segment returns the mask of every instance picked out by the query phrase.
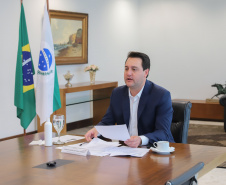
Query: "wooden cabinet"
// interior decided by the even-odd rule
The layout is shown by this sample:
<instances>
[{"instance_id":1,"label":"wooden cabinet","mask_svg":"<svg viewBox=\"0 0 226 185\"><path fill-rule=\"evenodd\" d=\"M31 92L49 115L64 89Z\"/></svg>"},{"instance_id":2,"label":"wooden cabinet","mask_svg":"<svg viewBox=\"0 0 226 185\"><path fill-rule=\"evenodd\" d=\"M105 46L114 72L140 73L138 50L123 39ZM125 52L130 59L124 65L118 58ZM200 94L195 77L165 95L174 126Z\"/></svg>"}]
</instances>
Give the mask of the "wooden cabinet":
<instances>
[{"instance_id":1,"label":"wooden cabinet","mask_svg":"<svg viewBox=\"0 0 226 185\"><path fill-rule=\"evenodd\" d=\"M202 120L206 120L223 121L224 119L224 107L219 104L219 102L208 102L204 100L200 100L182 99L185 101L190 101L192 104L191 113L190 118L193 119ZM174 99L177 100L183 100L181 99Z\"/></svg>"},{"instance_id":2,"label":"wooden cabinet","mask_svg":"<svg viewBox=\"0 0 226 185\"><path fill-rule=\"evenodd\" d=\"M110 103L110 96L112 92L113 89L118 86L118 82L112 82L96 81L95 84L90 85L90 82L88 82L72 84L72 87L70 87L60 86L61 107L61 108L54 112L54 114L61 114L65 115L65 122L66 124L66 105L67 107L66 100L66 95L67 93L71 93L85 91L91 90L93 91L92 95L93 94L91 98L89 96L87 99L77 100L71 103L69 105L82 103L89 102L93 101L93 124L97 124L105 114L108 107ZM40 125L40 121L38 117L38 132L43 132L44 130L44 123L41 127ZM62 133L66 133L67 129L65 124L64 129L63 127ZM52 120L52 115L51 117L51 122Z\"/></svg>"}]
</instances>

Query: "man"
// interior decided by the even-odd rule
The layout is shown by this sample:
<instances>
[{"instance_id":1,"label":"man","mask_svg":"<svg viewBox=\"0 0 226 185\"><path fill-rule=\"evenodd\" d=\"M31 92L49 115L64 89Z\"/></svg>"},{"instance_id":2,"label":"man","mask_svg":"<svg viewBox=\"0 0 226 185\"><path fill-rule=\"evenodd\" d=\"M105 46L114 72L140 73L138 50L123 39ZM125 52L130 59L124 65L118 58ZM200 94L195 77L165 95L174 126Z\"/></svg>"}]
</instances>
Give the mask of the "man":
<instances>
[{"instance_id":1,"label":"man","mask_svg":"<svg viewBox=\"0 0 226 185\"><path fill-rule=\"evenodd\" d=\"M165 89L161 87L146 79L148 76L150 68L150 59L146 54L137 52L130 52L125 63L124 80L126 85L115 88L112 93L111 98L110 105L105 115L101 121L98 125L113 125L116 123L119 125L126 124L128 128L131 138L123 143L131 147L137 147L140 145L145 145L161 140L172 142L174 142L172 135L170 130L173 112L171 98L170 93ZM98 133L94 127L86 133L85 137L87 141L91 141L92 137L97 137Z\"/></svg>"}]
</instances>

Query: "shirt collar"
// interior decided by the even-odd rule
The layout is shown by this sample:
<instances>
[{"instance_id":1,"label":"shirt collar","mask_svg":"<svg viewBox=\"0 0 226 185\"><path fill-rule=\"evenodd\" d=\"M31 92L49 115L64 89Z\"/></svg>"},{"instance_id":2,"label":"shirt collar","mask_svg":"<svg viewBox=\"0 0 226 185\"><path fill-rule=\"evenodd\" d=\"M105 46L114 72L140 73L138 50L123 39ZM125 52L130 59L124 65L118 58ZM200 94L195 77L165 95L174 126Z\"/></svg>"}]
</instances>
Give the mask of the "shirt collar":
<instances>
[{"instance_id":1,"label":"shirt collar","mask_svg":"<svg viewBox=\"0 0 226 185\"><path fill-rule=\"evenodd\" d=\"M141 90L140 89L139 93L133 98L138 97L140 98L141 95L144 88L144 85ZM129 93L129 97L133 97L130 92L130 89L128 88Z\"/></svg>"}]
</instances>

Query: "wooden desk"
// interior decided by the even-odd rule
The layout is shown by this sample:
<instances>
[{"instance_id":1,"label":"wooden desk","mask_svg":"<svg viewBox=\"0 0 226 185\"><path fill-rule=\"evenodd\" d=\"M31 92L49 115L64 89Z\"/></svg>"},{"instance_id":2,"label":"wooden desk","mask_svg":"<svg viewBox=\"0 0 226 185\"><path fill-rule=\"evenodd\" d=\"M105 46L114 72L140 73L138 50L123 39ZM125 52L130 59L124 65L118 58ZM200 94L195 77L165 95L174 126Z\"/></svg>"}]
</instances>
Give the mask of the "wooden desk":
<instances>
[{"instance_id":1,"label":"wooden desk","mask_svg":"<svg viewBox=\"0 0 226 185\"><path fill-rule=\"evenodd\" d=\"M60 185L64 184L69 185L79 184L80 185L107 185L111 184L124 185L150 184L157 185L164 185L167 180L174 178L187 170L198 162L203 161L205 164L204 168L200 171L199 176L200 177L214 168L226 160L226 147L221 147L207 146L201 145L183 144L175 143L170 145L175 147L175 152L169 155L161 155L154 153L151 151L142 158L128 157L106 157L86 156L88 157L67 154L55 149L55 146L51 147L37 146L29 146L28 144L33 140L43 139L43 133L39 133L1 142L0 143L0 148L1 170L0 174L1 184L14 185L22 184L25 185L45 185L49 184ZM74 162L51 170L36 168L32 167L57 159L73 160ZM68 144L76 143L75 141Z\"/></svg>"},{"instance_id":2,"label":"wooden desk","mask_svg":"<svg viewBox=\"0 0 226 185\"><path fill-rule=\"evenodd\" d=\"M173 99L175 100L190 101L192 104L191 113L190 118L193 119L204 120L208 120L223 121L224 119L224 107L222 106L217 102L207 102L204 100L200 100L182 99Z\"/></svg>"},{"instance_id":3,"label":"wooden desk","mask_svg":"<svg viewBox=\"0 0 226 185\"><path fill-rule=\"evenodd\" d=\"M110 96L112 92L113 89L118 86L118 82L112 82L96 81L95 84L91 85L90 82L77 83L73 84L72 83L72 87L65 87L65 85L61 85L60 88L61 106L62 107L53 113L56 114L63 114L65 117L65 124L66 122L66 95L67 93L71 93L85 91L92 90L93 92L93 97L89 100L87 99L86 101L93 101L93 124L97 124L102 118L106 112L108 107L110 104ZM37 122L38 132L43 132L44 130L44 123L41 127L40 125L40 121L38 116ZM61 133L66 133L67 130L66 125L66 123ZM52 121L52 117L51 115L51 119Z\"/></svg>"}]
</instances>

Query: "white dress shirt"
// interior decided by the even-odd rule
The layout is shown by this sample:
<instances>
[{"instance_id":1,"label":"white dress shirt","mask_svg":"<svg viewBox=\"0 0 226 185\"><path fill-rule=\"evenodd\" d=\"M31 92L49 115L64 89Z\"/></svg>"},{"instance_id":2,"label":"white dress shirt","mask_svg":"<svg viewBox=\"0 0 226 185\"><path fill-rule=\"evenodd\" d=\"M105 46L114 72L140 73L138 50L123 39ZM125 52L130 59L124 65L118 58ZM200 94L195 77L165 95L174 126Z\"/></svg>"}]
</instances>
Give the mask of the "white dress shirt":
<instances>
[{"instance_id":1,"label":"white dress shirt","mask_svg":"<svg viewBox=\"0 0 226 185\"><path fill-rule=\"evenodd\" d=\"M136 96L132 96L130 92L130 89L129 91L130 107L130 113L129 128L129 132L130 136L138 136L138 126L137 127L138 122L137 118L138 110L139 101L143 90L144 86L143 87L140 91ZM142 141L142 145L147 145L149 141L149 139L145 136L139 136L140 137Z\"/></svg>"}]
</instances>

